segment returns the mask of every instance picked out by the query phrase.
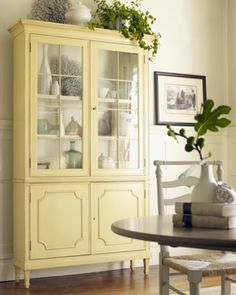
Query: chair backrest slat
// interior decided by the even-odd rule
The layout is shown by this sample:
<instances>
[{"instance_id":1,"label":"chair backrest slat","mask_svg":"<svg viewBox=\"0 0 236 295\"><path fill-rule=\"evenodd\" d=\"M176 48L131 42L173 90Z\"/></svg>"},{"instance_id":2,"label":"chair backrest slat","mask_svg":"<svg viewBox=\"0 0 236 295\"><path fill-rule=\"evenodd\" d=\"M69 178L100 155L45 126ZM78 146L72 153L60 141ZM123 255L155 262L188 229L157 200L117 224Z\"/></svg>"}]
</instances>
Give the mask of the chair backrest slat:
<instances>
[{"instance_id":1,"label":"chair backrest slat","mask_svg":"<svg viewBox=\"0 0 236 295\"><path fill-rule=\"evenodd\" d=\"M191 194L186 194L179 196L168 199L164 199L163 201L165 206L166 205L175 205L176 202L190 202L191 198Z\"/></svg>"},{"instance_id":2,"label":"chair backrest slat","mask_svg":"<svg viewBox=\"0 0 236 295\"><path fill-rule=\"evenodd\" d=\"M184 186L186 187L190 187L194 186L197 182L199 178L192 176L188 176L190 177L178 179L170 181L163 181L162 183L162 187L165 188L171 188Z\"/></svg>"},{"instance_id":3,"label":"chair backrest slat","mask_svg":"<svg viewBox=\"0 0 236 295\"><path fill-rule=\"evenodd\" d=\"M161 167L164 166L189 166L199 164L199 162L195 161L154 161L154 165L156 166L157 190L158 215L164 215L165 212L164 209L165 206L173 205L177 202L189 202L191 193L186 194L186 191L183 195L175 196L169 196L164 199L164 194L163 189L170 189L180 187L186 187L190 188L196 184L198 180L198 177L191 176L184 178L162 181L162 171ZM223 177L222 176L222 169L223 161L209 161L205 164L208 164L216 166L217 181L222 181Z\"/></svg>"}]
</instances>

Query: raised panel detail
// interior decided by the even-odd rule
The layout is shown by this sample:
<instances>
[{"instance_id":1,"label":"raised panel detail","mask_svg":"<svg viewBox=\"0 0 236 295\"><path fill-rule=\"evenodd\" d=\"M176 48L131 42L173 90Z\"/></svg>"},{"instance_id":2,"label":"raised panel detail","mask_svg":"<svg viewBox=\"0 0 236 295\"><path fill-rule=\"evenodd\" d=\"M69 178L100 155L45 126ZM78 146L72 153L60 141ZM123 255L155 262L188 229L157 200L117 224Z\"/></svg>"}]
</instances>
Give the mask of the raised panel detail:
<instances>
[{"instance_id":1,"label":"raised panel detail","mask_svg":"<svg viewBox=\"0 0 236 295\"><path fill-rule=\"evenodd\" d=\"M144 215L145 215L144 200L144 185L141 183L117 183L115 184L101 183L92 184L92 193L94 200L92 204L93 227L92 244L92 253L102 253L120 251L127 251L131 250L144 249L144 242L123 237L116 234L111 231L111 224L116 221L122 219Z\"/></svg>"},{"instance_id":2,"label":"raised panel detail","mask_svg":"<svg viewBox=\"0 0 236 295\"><path fill-rule=\"evenodd\" d=\"M111 232L110 225L117 220L127 218L128 216L133 217L138 216L138 205L139 199L137 195L130 189L126 190L118 189L113 188L108 190L104 189L103 194L98 197L98 213L99 227L98 238L103 241L105 246L111 245L126 244L130 244L133 240L119 236L115 234ZM114 206L115 210L111 210Z\"/></svg>"},{"instance_id":3,"label":"raised panel detail","mask_svg":"<svg viewBox=\"0 0 236 295\"><path fill-rule=\"evenodd\" d=\"M35 185L31 187L31 258L42 258L57 257L84 254L89 254L88 234L89 230L88 224L89 222L88 209L88 184L70 185L58 185Z\"/></svg>"},{"instance_id":4,"label":"raised panel detail","mask_svg":"<svg viewBox=\"0 0 236 295\"><path fill-rule=\"evenodd\" d=\"M82 226L82 206L83 200L74 192L46 192L43 196L38 202L38 221L39 243L43 244L46 250L58 249L63 248L76 248L78 241L82 239L83 235Z\"/></svg>"}]
</instances>

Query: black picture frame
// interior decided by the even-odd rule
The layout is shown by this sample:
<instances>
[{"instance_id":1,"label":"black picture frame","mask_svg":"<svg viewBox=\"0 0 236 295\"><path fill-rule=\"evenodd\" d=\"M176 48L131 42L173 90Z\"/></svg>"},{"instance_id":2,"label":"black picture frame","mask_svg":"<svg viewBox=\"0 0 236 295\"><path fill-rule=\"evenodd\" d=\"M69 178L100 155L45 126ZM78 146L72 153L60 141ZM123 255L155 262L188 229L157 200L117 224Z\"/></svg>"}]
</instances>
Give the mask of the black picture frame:
<instances>
[{"instance_id":1,"label":"black picture frame","mask_svg":"<svg viewBox=\"0 0 236 295\"><path fill-rule=\"evenodd\" d=\"M206 99L206 77L202 75L185 74L179 73L162 72L154 71L154 87L155 109L155 121L156 125L164 125L169 124L177 126L193 126L195 122L194 117L197 112L199 112L201 105Z\"/></svg>"}]
</instances>

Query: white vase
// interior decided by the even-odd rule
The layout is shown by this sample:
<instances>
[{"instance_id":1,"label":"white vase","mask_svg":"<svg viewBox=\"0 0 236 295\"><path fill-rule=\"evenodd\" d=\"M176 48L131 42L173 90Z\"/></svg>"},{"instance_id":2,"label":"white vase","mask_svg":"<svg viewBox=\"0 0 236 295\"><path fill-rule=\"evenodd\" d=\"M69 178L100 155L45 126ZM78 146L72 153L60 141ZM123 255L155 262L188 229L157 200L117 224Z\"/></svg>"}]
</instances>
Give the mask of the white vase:
<instances>
[{"instance_id":1,"label":"white vase","mask_svg":"<svg viewBox=\"0 0 236 295\"><path fill-rule=\"evenodd\" d=\"M209 165L205 164L201 166L201 172L200 177L197 183L192 192L191 197L191 201L194 202L214 202L217 184L213 174L212 165Z\"/></svg>"},{"instance_id":2,"label":"white vase","mask_svg":"<svg viewBox=\"0 0 236 295\"><path fill-rule=\"evenodd\" d=\"M51 92L52 79L51 72L48 60L48 44L43 44L43 54L41 64L39 70L40 76L39 74L38 81L38 92L41 94L50 94Z\"/></svg>"},{"instance_id":3,"label":"white vase","mask_svg":"<svg viewBox=\"0 0 236 295\"><path fill-rule=\"evenodd\" d=\"M69 11L65 14L66 22L66 23L71 24L79 25L84 26L91 20L91 13L89 8L81 3L80 1L71 1L71 7Z\"/></svg>"},{"instance_id":4,"label":"white vase","mask_svg":"<svg viewBox=\"0 0 236 295\"><path fill-rule=\"evenodd\" d=\"M63 119L63 115L64 114L60 113L60 135L63 136L65 135L65 129Z\"/></svg>"}]
</instances>

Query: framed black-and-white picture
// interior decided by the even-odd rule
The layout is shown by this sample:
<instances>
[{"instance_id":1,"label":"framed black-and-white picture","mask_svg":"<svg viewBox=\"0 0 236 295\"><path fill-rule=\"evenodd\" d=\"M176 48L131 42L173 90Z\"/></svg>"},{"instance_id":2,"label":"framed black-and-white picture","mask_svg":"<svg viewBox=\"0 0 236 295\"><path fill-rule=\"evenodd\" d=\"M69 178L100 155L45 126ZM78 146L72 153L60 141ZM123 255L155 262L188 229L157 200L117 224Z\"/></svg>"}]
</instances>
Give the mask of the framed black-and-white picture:
<instances>
[{"instance_id":1,"label":"framed black-and-white picture","mask_svg":"<svg viewBox=\"0 0 236 295\"><path fill-rule=\"evenodd\" d=\"M201 75L194 75L175 73L158 72L154 72L154 87L155 99L156 121L156 125L165 125L167 124L183 126L190 126L194 125L195 120L194 119L195 114L200 110L201 105L206 98L206 77Z\"/></svg>"}]
</instances>

